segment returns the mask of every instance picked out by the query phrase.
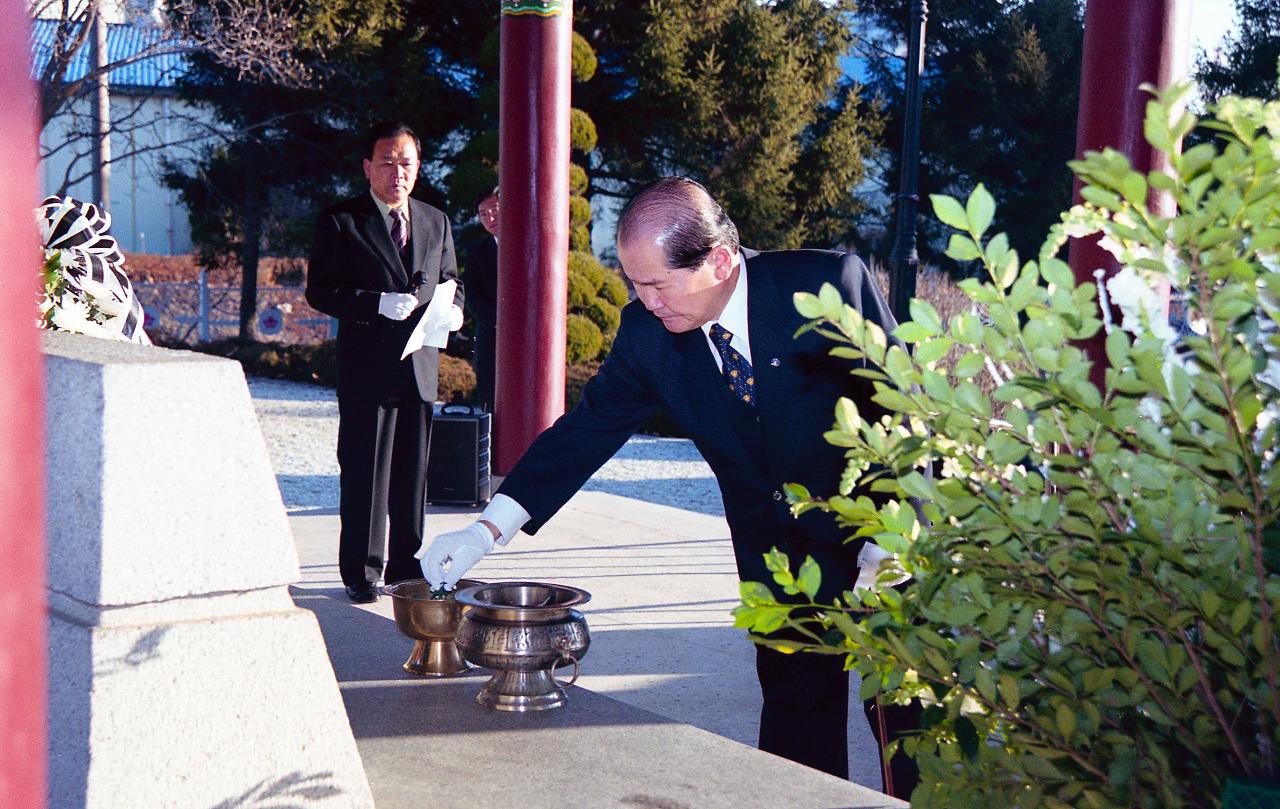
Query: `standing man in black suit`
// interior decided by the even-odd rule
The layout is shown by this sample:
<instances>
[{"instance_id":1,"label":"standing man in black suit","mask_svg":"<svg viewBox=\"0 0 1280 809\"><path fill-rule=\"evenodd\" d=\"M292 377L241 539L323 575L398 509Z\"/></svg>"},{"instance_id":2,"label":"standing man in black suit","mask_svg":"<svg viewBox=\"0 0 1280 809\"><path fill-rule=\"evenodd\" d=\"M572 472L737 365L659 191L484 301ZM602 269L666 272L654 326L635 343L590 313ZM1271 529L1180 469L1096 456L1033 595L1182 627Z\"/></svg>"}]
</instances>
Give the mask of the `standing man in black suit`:
<instances>
[{"instance_id":1,"label":"standing man in black suit","mask_svg":"<svg viewBox=\"0 0 1280 809\"><path fill-rule=\"evenodd\" d=\"M849 541L830 515L814 510L793 519L782 492L784 483L801 483L818 497L835 496L845 464L842 450L824 441L839 396L852 397L864 418L876 419L884 412L871 401L872 387L866 379L849 373L861 363L831 356L832 343L814 331L793 337L805 320L793 307L795 292L817 293L824 283L833 283L863 316L888 331L896 326L887 303L857 255L805 249L763 253L740 249L736 227L703 187L688 178L665 178L643 190L622 210L618 225L618 255L639 299L626 306L613 348L575 408L540 435L512 471L478 521L459 531L443 534L419 551L427 580L451 585L496 544L506 544L520 530L535 533L659 407L684 428L712 469L720 485L740 579L773 584L762 557L774 545L788 553L794 570L806 555L814 557L824 574L818 601L828 601L854 584L873 582L884 553L876 545ZM848 675L839 656L782 653L757 645L757 672L763 695L759 748L847 779ZM911 762L898 755L892 775L884 769L887 792L909 795ZM876 738L897 736L896 716L879 716L873 704L868 711Z\"/></svg>"},{"instance_id":2,"label":"standing man in black suit","mask_svg":"<svg viewBox=\"0 0 1280 809\"><path fill-rule=\"evenodd\" d=\"M337 341L337 393L339 406L340 532L339 565L348 598L359 604L378 599L377 583L384 571L387 584L421 575L413 554L422 543L428 440L438 380L438 349L426 345L402 359L402 351L438 286L457 277L450 225L442 211L410 197L420 166L420 141L406 124L389 122L374 125L367 134L363 169L370 191L336 204L320 214L309 260L306 295L309 305L340 320ZM462 291L459 285L449 317L451 331L462 325Z\"/></svg>"},{"instance_id":3,"label":"standing man in black suit","mask_svg":"<svg viewBox=\"0 0 1280 809\"><path fill-rule=\"evenodd\" d=\"M471 243L464 249L463 272L467 290L466 303L474 324L474 341L473 366L477 379L475 402L489 412L493 412L496 368L496 314L498 294L497 240L499 233L500 199L499 188L495 186L485 191L477 202L477 219L488 234Z\"/></svg>"}]
</instances>

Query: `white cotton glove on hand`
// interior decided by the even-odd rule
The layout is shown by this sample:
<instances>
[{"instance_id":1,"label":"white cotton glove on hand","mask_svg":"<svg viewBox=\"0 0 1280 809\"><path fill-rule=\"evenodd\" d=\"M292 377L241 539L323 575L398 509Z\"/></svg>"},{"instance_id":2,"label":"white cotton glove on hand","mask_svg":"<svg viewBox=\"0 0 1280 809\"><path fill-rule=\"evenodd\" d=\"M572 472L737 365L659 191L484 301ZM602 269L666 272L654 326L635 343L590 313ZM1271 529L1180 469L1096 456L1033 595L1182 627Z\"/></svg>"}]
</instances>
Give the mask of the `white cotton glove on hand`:
<instances>
[{"instance_id":1,"label":"white cotton glove on hand","mask_svg":"<svg viewBox=\"0 0 1280 809\"><path fill-rule=\"evenodd\" d=\"M418 300L414 295L406 293L385 292L380 295L378 307L378 313L383 316L396 321L402 321L410 316L418 304Z\"/></svg>"},{"instance_id":2,"label":"white cotton glove on hand","mask_svg":"<svg viewBox=\"0 0 1280 809\"><path fill-rule=\"evenodd\" d=\"M450 590L455 588L459 579L494 547L495 543L490 529L478 521L463 529L438 535L428 548L426 541L415 555L421 561L424 577L434 589L444 588Z\"/></svg>"}]
</instances>

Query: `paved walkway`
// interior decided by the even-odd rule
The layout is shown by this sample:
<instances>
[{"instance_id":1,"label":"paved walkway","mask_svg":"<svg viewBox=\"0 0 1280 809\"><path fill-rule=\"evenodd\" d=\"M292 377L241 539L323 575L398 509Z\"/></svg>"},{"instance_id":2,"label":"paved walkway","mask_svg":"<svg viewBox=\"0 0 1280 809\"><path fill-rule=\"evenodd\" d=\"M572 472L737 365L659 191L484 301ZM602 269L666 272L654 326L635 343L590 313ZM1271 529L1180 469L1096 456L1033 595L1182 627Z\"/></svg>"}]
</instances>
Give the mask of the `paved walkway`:
<instances>
[{"instance_id":1,"label":"paved walkway","mask_svg":"<svg viewBox=\"0 0 1280 809\"><path fill-rule=\"evenodd\" d=\"M730 611L737 602L737 583L727 528L717 502L708 504L706 492L715 488L708 472L690 466L688 442L654 443L652 439L632 444L535 537L522 534L507 547L487 556L469 575L486 580L532 579L570 584L591 592L594 598L584 608L593 640L565 715L573 715L579 702L597 706L596 694L641 710L754 748L758 729L759 695L754 672L754 649L741 631L733 628ZM319 618L348 707L364 706L377 685L404 688L406 681L425 682L399 670L413 643L394 629L389 598L371 606L351 606L343 595L335 563L338 518L327 500L336 489L335 475L308 468L303 487L281 462L281 427L301 423L300 432L282 442L314 453L318 444L332 454L335 421L324 402L304 402L305 422L282 421L288 393L273 385L268 399L257 384L251 385L284 494L304 576L293 591L297 605L313 610ZM352 712L352 721L379 807L398 807L404 789L393 789L402 760L382 747L387 729L362 735L359 715L365 708ZM856 698L850 701L850 780L875 789L880 785L875 747ZM677 462L678 474L661 482L657 504L613 492L645 493L644 476L617 464L654 461L655 454ZM428 530L433 533L460 528L474 518L478 509L429 507ZM432 693L477 689L484 681L472 675L446 681ZM699 511L668 506L687 487ZM842 783L811 770L800 770L821 782ZM745 751L760 760L778 761L755 751ZM588 805L569 800L563 806Z\"/></svg>"}]
</instances>

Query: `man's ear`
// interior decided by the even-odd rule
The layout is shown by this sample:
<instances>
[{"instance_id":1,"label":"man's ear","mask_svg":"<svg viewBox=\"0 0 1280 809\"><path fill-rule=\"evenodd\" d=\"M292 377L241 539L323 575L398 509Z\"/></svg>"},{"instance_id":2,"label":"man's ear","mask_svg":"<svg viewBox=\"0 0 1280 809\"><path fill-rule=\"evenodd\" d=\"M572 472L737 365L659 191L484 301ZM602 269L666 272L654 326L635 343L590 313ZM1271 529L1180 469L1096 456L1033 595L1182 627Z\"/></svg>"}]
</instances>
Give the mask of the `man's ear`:
<instances>
[{"instance_id":1,"label":"man's ear","mask_svg":"<svg viewBox=\"0 0 1280 809\"><path fill-rule=\"evenodd\" d=\"M733 262L734 254L726 247L722 245L717 245L712 251L710 257L715 275L718 281L722 281L727 280L731 275L733 268Z\"/></svg>"}]
</instances>

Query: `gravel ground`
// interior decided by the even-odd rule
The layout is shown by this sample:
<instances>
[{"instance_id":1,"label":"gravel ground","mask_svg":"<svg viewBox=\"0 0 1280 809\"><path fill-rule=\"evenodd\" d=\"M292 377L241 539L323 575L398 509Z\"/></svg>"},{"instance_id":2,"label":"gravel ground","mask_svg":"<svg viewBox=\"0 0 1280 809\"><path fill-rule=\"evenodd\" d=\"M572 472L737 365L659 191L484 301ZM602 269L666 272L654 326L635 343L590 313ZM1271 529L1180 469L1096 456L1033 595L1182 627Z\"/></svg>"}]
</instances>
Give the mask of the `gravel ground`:
<instances>
[{"instance_id":1,"label":"gravel ground","mask_svg":"<svg viewBox=\"0 0 1280 809\"><path fill-rule=\"evenodd\" d=\"M336 397L333 388L287 381L248 377L249 388L285 504L289 511L338 508L338 467L335 455L338 417ZM723 517L723 506L718 488L710 469L690 440L680 439L634 436L590 480L584 488Z\"/></svg>"}]
</instances>

